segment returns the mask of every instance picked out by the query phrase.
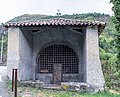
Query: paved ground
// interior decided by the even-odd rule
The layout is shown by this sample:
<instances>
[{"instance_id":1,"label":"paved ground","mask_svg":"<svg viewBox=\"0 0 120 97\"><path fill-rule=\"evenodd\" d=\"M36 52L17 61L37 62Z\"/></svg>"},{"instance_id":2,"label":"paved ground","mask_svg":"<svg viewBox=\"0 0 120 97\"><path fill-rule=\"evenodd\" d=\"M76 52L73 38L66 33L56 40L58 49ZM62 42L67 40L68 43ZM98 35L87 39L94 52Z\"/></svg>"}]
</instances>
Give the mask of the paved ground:
<instances>
[{"instance_id":1,"label":"paved ground","mask_svg":"<svg viewBox=\"0 0 120 97\"><path fill-rule=\"evenodd\" d=\"M7 79L8 81L6 74L7 69L6 66L0 66L0 97L8 97L8 93L7 84Z\"/></svg>"}]
</instances>

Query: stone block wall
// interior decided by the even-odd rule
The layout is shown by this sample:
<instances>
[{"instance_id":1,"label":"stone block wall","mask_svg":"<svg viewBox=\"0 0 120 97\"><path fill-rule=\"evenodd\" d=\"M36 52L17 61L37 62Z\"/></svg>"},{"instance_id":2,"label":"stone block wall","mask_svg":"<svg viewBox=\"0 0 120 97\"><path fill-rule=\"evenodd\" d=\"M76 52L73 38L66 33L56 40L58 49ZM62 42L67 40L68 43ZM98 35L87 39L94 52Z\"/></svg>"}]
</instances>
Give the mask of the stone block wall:
<instances>
[{"instance_id":1,"label":"stone block wall","mask_svg":"<svg viewBox=\"0 0 120 97\"><path fill-rule=\"evenodd\" d=\"M18 70L18 79L21 80L28 80L32 79L32 73L31 75L32 67L32 35L26 31L25 32L21 31L21 29L17 27L10 27L8 30L8 48L7 63L7 73L10 79L12 79L12 69L17 68Z\"/></svg>"},{"instance_id":2,"label":"stone block wall","mask_svg":"<svg viewBox=\"0 0 120 97\"><path fill-rule=\"evenodd\" d=\"M98 27L96 26L89 26L85 28L83 28L83 32L81 33L77 33L73 31L68 28L62 27L51 27L45 28L42 30L34 34L30 33L29 30L22 29L17 27L9 27L8 30L8 42L7 69L7 73L10 79L11 79L11 73L13 68L18 68L18 76L19 80L28 80L32 79L33 80L37 79L41 81L51 82L52 78L52 75L50 74L38 74L36 71L37 64L36 63L36 59L40 51L44 49L46 47L52 44L64 44L69 46L77 53L79 60L79 74L77 75L63 75L63 78L66 80L70 78L74 79L76 80L70 80L73 81L85 82L87 83L94 87L96 87L96 90L102 89L104 84L104 78L102 72L100 60L99 55L98 35Z\"/></svg>"},{"instance_id":3,"label":"stone block wall","mask_svg":"<svg viewBox=\"0 0 120 97\"><path fill-rule=\"evenodd\" d=\"M85 72L80 70L82 70L82 66L84 65L81 65L81 56L82 58L81 53L82 43L81 39L82 41L82 36L79 32L77 33L74 32L67 28L63 27L63 28L52 27L47 29L45 29L40 32L39 32L34 35L33 36L33 68L34 66L33 71L34 69L33 74L33 78L41 79L40 78L39 76L43 76L44 74L37 74L36 69L37 65L36 63L36 59L40 51L41 51L46 47L53 44L61 44L65 45L64 44L69 46L77 53L79 60L79 76L76 77L80 77L75 79L76 80L80 81L83 79L79 79L83 77L80 76L83 76L81 72ZM67 74L64 78L66 77L67 79ZM48 75L46 74L45 74L46 77ZM72 75L71 78L73 77L74 78ZM45 81L44 79L43 81ZM50 80L49 82L51 82Z\"/></svg>"},{"instance_id":4,"label":"stone block wall","mask_svg":"<svg viewBox=\"0 0 120 97\"><path fill-rule=\"evenodd\" d=\"M19 57L20 57L19 61L19 65L20 79L23 80L28 80L32 79L32 52L33 54L32 49L33 44L32 39L32 34L29 32L25 30L21 31L19 38L20 36L19 40L20 38L19 47Z\"/></svg>"},{"instance_id":5,"label":"stone block wall","mask_svg":"<svg viewBox=\"0 0 120 97\"><path fill-rule=\"evenodd\" d=\"M11 80L12 78L12 69L14 68L18 68L19 66L19 58L20 60L19 53L19 33L21 32L19 28L15 27L17 28L9 27L8 32L9 32L8 35L8 46L7 61L7 74Z\"/></svg>"},{"instance_id":6,"label":"stone block wall","mask_svg":"<svg viewBox=\"0 0 120 97\"><path fill-rule=\"evenodd\" d=\"M86 38L85 39L86 43L85 41L86 51L85 50L86 54L85 52L86 60L86 82L90 84L92 86L97 88L98 90L103 88L104 84L104 79L101 66L99 54L99 50L98 37L98 27L96 26L93 27L89 26L86 28L86 32L85 34Z\"/></svg>"}]
</instances>

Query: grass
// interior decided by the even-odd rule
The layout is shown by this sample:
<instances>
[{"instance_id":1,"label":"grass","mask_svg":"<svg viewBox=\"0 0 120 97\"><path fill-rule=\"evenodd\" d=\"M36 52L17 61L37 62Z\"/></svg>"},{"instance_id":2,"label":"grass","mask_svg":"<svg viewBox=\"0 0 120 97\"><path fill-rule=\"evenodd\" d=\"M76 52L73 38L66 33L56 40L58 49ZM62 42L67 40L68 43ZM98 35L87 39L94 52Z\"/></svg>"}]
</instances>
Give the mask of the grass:
<instances>
[{"instance_id":1,"label":"grass","mask_svg":"<svg viewBox=\"0 0 120 97\"><path fill-rule=\"evenodd\" d=\"M44 89L40 89L28 87L25 87L18 85L18 97L120 97L120 94L113 93L107 92L99 92L94 94L84 93L73 92L63 91L52 90ZM11 92L12 84L11 86L11 81L9 81L8 84L8 88L10 96L10 97L14 97L13 94L13 92Z\"/></svg>"},{"instance_id":2,"label":"grass","mask_svg":"<svg viewBox=\"0 0 120 97\"><path fill-rule=\"evenodd\" d=\"M120 95L116 94L112 94L107 92L108 93L104 92L103 92L92 94L81 93L71 92L57 91L42 90L41 90L36 91L38 92L31 93L31 95L30 95L23 93L23 95L18 94L20 95L17 97L23 97L24 94L24 97L120 97Z\"/></svg>"},{"instance_id":3,"label":"grass","mask_svg":"<svg viewBox=\"0 0 120 97\"><path fill-rule=\"evenodd\" d=\"M71 92L41 92L45 95L42 97L120 97L120 95L112 94L103 92L92 94L81 93ZM39 94L38 93L38 95L39 95Z\"/></svg>"}]
</instances>

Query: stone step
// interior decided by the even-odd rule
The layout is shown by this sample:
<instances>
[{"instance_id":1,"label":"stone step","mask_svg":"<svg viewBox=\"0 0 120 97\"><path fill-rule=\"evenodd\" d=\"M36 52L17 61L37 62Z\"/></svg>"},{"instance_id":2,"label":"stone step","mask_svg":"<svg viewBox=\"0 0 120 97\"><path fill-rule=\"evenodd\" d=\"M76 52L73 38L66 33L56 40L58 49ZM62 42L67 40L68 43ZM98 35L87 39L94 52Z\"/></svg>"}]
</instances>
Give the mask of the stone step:
<instances>
[{"instance_id":1,"label":"stone step","mask_svg":"<svg viewBox=\"0 0 120 97\"><path fill-rule=\"evenodd\" d=\"M45 89L50 89L57 90L61 90L61 85L51 84L44 84L43 87Z\"/></svg>"}]
</instances>

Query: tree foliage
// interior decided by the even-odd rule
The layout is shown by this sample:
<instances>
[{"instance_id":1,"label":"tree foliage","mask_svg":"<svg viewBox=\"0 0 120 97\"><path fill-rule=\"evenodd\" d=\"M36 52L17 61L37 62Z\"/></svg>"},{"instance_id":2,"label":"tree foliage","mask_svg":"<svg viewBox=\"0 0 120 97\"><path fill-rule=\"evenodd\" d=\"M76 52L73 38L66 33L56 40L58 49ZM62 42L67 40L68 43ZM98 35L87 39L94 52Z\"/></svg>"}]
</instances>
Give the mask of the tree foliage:
<instances>
[{"instance_id":1,"label":"tree foliage","mask_svg":"<svg viewBox=\"0 0 120 97\"><path fill-rule=\"evenodd\" d=\"M120 88L120 71L119 66L120 68L117 58L117 54L118 54L116 46L117 44L115 40L116 40L116 31L115 26L112 21L114 17L110 17L108 22L107 23L107 24L103 32L99 37L100 51L100 55L102 67L106 83L106 86L111 89L114 89L119 90Z\"/></svg>"},{"instance_id":2,"label":"tree foliage","mask_svg":"<svg viewBox=\"0 0 120 97\"><path fill-rule=\"evenodd\" d=\"M110 16L107 14L102 14L94 12L95 13L89 13L79 14L75 14L69 15L67 14L59 16L52 16L48 15L34 14L26 14L16 17L8 22L15 22L24 21L28 21L31 20L29 21L34 20L32 21L42 19L58 18L75 19L78 19L91 20L106 21L107 21L107 20Z\"/></svg>"},{"instance_id":3,"label":"tree foliage","mask_svg":"<svg viewBox=\"0 0 120 97\"><path fill-rule=\"evenodd\" d=\"M113 6L112 10L114 11L115 19L114 17L113 21L115 25L115 27L117 31L116 35L117 35L116 41L117 45L116 46L118 50L118 58L119 60L117 61L120 61L120 0L111 0L112 4L113 2Z\"/></svg>"}]
</instances>

